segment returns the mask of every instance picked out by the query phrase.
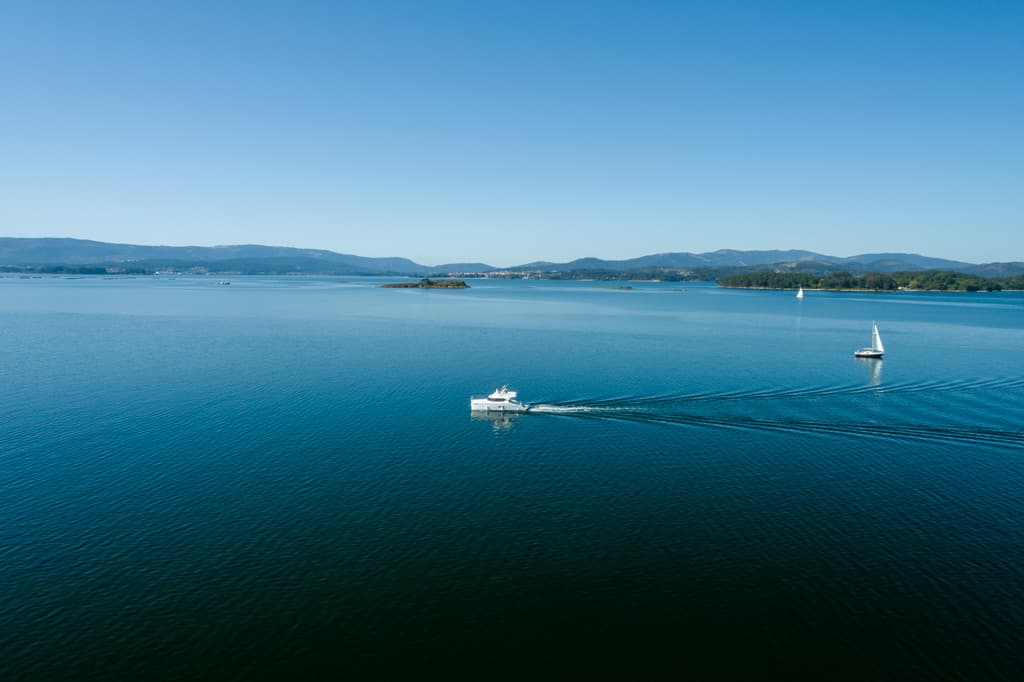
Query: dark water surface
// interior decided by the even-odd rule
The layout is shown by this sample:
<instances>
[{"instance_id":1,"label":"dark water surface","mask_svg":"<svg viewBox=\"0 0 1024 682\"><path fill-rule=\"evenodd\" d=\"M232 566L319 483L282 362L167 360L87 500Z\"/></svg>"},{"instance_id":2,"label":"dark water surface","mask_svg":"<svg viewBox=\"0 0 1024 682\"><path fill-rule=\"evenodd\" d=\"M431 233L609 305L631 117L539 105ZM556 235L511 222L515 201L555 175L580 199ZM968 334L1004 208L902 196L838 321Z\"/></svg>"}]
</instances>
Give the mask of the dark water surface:
<instances>
[{"instance_id":1,"label":"dark water surface","mask_svg":"<svg viewBox=\"0 0 1024 682\"><path fill-rule=\"evenodd\" d=\"M361 278L235 278L227 288L207 278L27 279L0 277L0 679L339 677L403 667L410 671L465 670L484 676L510 667L671 664L675 676L738 673L753 678L770 673L853 679L1013 679L1024 662L1024 294L849 293L740 291L689 285L635 284L635 291L612 291L593 283L471 281L469 291L383 290ZM492 419L470 417L467 399L507 382L538 409L534 414ZM857 361L851 351L870 342L871 320L877 320L888 351L883 361Z\"/></svg>"}]
</instances>

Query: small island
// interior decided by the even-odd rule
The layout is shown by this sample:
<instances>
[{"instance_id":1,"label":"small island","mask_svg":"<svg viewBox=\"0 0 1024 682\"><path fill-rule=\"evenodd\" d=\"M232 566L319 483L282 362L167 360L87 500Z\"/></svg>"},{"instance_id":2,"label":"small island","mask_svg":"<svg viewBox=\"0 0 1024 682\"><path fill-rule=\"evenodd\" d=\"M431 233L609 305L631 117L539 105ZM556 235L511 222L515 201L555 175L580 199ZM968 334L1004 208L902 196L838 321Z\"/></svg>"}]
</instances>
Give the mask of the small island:
<instances>
[{"instance_id":1,"label":"small island","mask_svg":"<svg viewBox=\"0 0 1024 682\"><path fill-rule=\"evenodd\" d=\"M464 281L456 279L436 279L424 278L417 282L411 282L389 283L381 285L382 288L409 288L432 289L466 289L470 287Z\"/></svg>"}]
</instances>

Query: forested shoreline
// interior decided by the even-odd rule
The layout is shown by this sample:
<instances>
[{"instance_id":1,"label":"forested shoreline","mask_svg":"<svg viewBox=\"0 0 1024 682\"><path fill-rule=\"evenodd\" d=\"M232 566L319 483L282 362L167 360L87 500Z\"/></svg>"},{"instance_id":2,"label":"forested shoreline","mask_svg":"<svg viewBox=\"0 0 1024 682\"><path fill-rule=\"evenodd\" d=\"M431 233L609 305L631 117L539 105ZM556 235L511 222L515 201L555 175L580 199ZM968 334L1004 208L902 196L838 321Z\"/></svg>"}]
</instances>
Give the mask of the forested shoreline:
<instances>
[{"instance_id":1,"label":"forested shoreline","mask_svg":"<svg viewBox=\"0 0 1024 682\"><path fill-rule=\"evenodd\" d=\"M862 274L840 272L821 275L804 273L756 272L724 276L719 279L720 286L738 288L796 289L800 287L807 289L890 291L905 290L952 291L983 291L1024 290L1024 275L1004 278L988 278L953 271L935 270L886 273L873 272Z\"/></svg>"}]
</instances>

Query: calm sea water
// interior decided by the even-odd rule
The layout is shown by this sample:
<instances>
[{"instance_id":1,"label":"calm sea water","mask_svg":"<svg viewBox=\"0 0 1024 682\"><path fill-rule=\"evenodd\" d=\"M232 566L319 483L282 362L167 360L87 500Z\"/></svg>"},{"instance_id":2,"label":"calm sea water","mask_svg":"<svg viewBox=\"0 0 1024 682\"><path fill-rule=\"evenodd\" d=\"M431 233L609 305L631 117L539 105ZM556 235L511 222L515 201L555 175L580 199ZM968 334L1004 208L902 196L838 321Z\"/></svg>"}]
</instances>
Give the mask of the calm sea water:
<instances>
[{"instance_id":1,"label":"calm sea water","mask_svg":"<svg viewBox=\"0 0 1024 682\"><path fill-rule=\"evenodd\" d=\"M0 277L0 679L339 677L383 670L465 670L482 676L520 667L671 664L674 674L771 673L865 679L1010 679L1024 663L1024 294L845 293L745 291L690 284L635 284L634 291L614 291L589 282L472 282L468 291L383 290L364 278L234 278L230 287L206 278L21 278ZM467 400L504 382L539 407L534 414L490 419L471 417ZM883 361L857 361L851 351L870 342L871 320L877 320L888 351Z\"/></svg>"}]
</instances>

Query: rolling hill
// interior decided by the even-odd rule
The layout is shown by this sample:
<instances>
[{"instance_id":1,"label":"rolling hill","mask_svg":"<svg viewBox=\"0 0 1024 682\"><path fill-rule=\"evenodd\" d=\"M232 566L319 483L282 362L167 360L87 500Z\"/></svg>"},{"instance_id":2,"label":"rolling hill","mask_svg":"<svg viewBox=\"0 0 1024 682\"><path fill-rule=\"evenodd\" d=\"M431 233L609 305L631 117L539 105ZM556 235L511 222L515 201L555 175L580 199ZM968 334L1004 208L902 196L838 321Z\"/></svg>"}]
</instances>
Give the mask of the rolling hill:
<instances>
[{"instance_id":1,"label":"rolling hill","mask_svg":"<svg viewBox=\"0 0 1024 682\"><path fill-rule=\"evenodd\" d=\"M123 268L194 270L256 274L423 275L433 274L487 272L500 269L484 263L449 263L433 266L424 265L402 257L373 258L322 250L249 244L222 246L155 246L111 243L67 238L0 238L0 267L100 266ZM658 269L699 272L713 278L719 271L732 273L759 269L786 272L828 273L841 271L893 273L940 269L992 277L1004 277L1024 274L1024 262L976 264L907 253L873 253L839 257L802 250L741 250L724 249L706 253L668 252L612 261L589 256L563 263L537 261L509 267L501 270L564 273L576 271L648 271Z\"/></svg>"}]
</instances>

